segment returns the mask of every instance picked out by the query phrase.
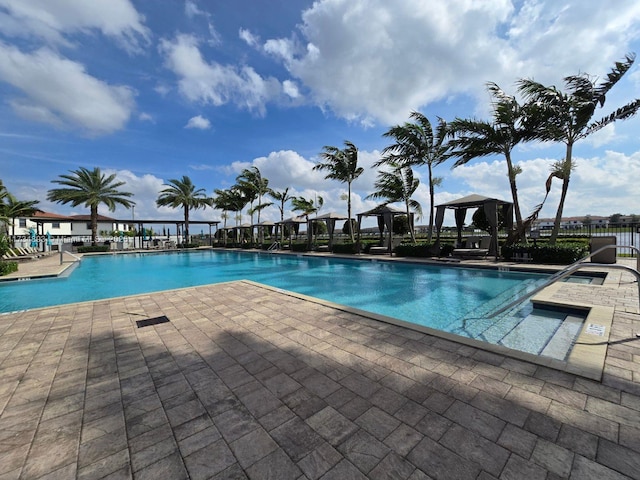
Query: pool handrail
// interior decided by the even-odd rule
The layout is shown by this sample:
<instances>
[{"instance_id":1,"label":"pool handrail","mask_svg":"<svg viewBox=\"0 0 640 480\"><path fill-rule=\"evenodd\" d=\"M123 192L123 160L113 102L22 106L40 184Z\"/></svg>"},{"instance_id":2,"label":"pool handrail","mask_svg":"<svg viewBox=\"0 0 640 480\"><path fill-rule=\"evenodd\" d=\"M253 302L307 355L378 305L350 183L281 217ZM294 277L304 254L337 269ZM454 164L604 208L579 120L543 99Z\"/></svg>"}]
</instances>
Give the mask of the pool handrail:
<instances>
[{"instance_id":1,"label":"pool handrail","mask_svg":"<svg viewBox=\"0 0 640 480\"><path fill-rule=\"evenodd\" d=\"M75 261L79 262L81 261L81 257L79 257L71 252L64 250L61 249L60 252L60 265L64 264L63 263L63 256L65 253L71 256L75 259Z\"/></svg>"},{"instance_id":2,"label":"pool handrail","mask_svg":"<svg viewBox=\"0 0 640 480\"><path fill-rule=\"evenodd\" d=\"M634 246L606 245L602 247L552 275L546 282L532 290L520 296L508 304L490 313L487 317L491 318L495 317L521 303L526 299L535 295L545 288L552 284L569 276L576 271L584 267L599 267L619 269L625 270L636 277L638 285L639 307L640 309L640 249ZM601 252L611 248L627 248L635 250L638 256L636 269L625 265L594 263L585 263L586 260Z\"/></svg>"}]
</instances>

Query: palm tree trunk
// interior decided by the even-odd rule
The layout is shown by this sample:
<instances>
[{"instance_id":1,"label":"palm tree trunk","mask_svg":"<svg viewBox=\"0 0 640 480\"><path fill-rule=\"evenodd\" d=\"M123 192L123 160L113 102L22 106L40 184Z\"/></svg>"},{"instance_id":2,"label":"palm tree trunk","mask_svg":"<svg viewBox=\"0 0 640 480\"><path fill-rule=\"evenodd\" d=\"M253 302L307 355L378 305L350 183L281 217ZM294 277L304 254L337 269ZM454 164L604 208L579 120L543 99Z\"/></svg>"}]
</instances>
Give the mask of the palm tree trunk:
<instances>
[{"instance_id":1,"label":"palm tree trunk","mask_svg":"<svg viewBox=\"0 0 640 480\"><path fill-rule=\"evenodd\" d=\"M561 196L556 215L552 232L549 241L549 245L555 245L559 231L562 218L563 209L567 194L570 178L572 162L572 142L568 142L567 145L565 161L563 165L563 180Z\"/></svg>"},{"instance_id":2,"label":"palm tree trunk","mask_svg":"<svg viewBox=\"0 0 640 480\"><path fill-rule=\"evenodd\" d=\"M98 205L91 205L90 210L91 235L92 246L96 246L97 232L97 225L98 209Z\"/></svg>"},{"instance_id":3,"label":"palm tree trunk","mask_svg":"<svg viewBox=\"0 0 640 480\"><path fill-rule=\"evenodd\" d=\"M407 221L411 239L413 244L416 245L416 239L414 234L413 227L411 220L410 210L410 206L408 201L405 202L406 208Z\"/></svg>"},{"instance_id":4,"label":"palm tree trunk","mask_svg":"<svg viewBox=\"0 0 640 480\"><path fill-rule=\"evenodd\" d=\"M430 244L432 240L432 235L434 220L434 188L432 174L432 167L431 163L428 163L428 173L429 189L430 201L429 214L428 237L428 243Z\"/></svg>"},{"instance_id":5,"label":"palm tree trunk","mask_svg":"<svg viewBox=\"0 0 640 480\"><path fill-rule=\"evenodd\" d=\"M351 182L348 182L348 221L347 219L348 225L348 229L350 236L351 242L354 243L355 241L351 219Z\"/></svg>"},{"instance_id":6,"label":"palm tree trunk","mask_svg":"<svg viewBox=\"0 0 640 480\"><path fill-rule=\"evenodd\" d=\"M506 151L505 156L508 168L508 173L511 190L514 209L514 213L516 218L516 225L519 232L522 228L522 218L519 204L516 181L516 176L512 164L510 152Z\"/></svg>"},{"instance_id":7,"label":"palm tree trunk","mask_svg":"<svg viewBox=\"0 0 640 480\"><path fill-rule=\"evenodd\" d=\"M184 207L184 217L185 221L184 234L184 240L185 248L189 241L189 208L186 204Z\"/></svg>"}]
</instances>

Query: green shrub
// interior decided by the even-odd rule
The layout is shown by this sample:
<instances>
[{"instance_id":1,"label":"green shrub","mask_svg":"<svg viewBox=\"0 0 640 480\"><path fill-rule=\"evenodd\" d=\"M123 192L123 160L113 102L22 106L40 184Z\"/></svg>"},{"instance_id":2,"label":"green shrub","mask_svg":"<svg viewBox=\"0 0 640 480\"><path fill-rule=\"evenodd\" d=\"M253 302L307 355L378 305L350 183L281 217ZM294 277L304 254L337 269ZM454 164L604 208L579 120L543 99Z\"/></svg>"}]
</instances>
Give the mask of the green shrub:
<instances>
[{"instance_id":1,"label":"green shrub","mask_svg":"<svg viewBox=\"0 0 640 480\"><path fill-rule=\"evenodd\" d=\"M291 246L291 251L298 252L304 252L308 251L308 246L306 242L302 243L292 243Z\"/></svg>"},{"instance_id":2,"label":"green shrub","mask_svg":"<svg viewBox=\"0 0 640 480\"><path fill-rule=\"evenodd\" d=\"M441 244L440 252L440 256L443 257L449 257L452 253L455 248L454 244L446 243L445 244Z\"/></svg>"},{"instance_id":3,"label":"green shrub","mask_svg":"<svg viewBox=\"0 0 640 480\"><path fill-rule=\"evenodd\" d=\"M78 253L93 253L106 252L110 251L110 246L108 245L96 245L94 246L81 246L77 248Z\"/></svg>"},{"instance_id":4,"label":"green shrub","mask_svg":"<svg viewBox=\"0 0 640 480\"><path fill-rule=\"evenodd\" d=\"M185 249L196 248L200 245L193 243L181 243L176 245L176 247L180 249Z\"/></svg>"},{"instance_id":5,"label":"green shrub","mask_svg":"<svg viewBox=\"0 0 640 480\"><path fill-rule=\"evenodd\" d=\"M18 271L18 264L17 262L7 261L0 261L0 276L2 276Z\"/></svg>"},{"instance_id":6,"label":"green shrub","mask_svg":"<svg viewBox=\"0 0 640 480\"><path fill-rule=\"evenodd\" d=\"M356 252L356 243L355 243L348 242L348 243L333 244L333 253L344 254L355 254Z\"/></svg>"},{"instance_id":7,"label":"green shrub","mask_svg":"<svg viewBox=\"0 0 640 480\"><path fill-rule=\"evenodd\" d=\"M502 255L507 260L512 260L524 254L528 255L534 263L547 264L556 264L567 265L573 263L589 254L589 247L587 242L573 240L573 242L567 241L560 242L555 245L549 245L545 243L533 245L529 244L516 244L502 247Z\"/></svg>"},{"instance_id":8,"label":"green shrub","mask_svg":"<svg viewBox=\"0 0 640 480\"><path fill-rule=\"evenodd\" d=\"M430 243L422 242L415 245L411 244L400 244L395 248L395 252L397 256L411 257L430 257L434 256L435 245Z\"/></svg>"}]
</instances>

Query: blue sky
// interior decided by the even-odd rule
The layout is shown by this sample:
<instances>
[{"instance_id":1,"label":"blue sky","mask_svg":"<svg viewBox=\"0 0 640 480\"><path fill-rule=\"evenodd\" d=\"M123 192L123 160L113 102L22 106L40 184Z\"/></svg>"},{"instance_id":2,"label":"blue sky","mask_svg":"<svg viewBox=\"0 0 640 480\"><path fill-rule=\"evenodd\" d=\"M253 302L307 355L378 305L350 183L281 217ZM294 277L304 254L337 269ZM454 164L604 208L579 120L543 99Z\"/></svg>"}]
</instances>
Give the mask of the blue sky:
<instances>
[{"instance_id":1,"label":"blue sky","mask_svg":"<svg viewBox=\"0 0 640 480\"><path fill-rule=\"evenodd\" d=\"M510 0L399 0L237 1L173 0L0 0L0 180L19 199L40 199L42 209L64 214L87 212L46 202L46 191L54 186L50 181L79 167L98 167L128 183L124 188L135 193L136 218L180 218L180 212L154 206L163 182L186 175L207 192L231 186L242 169L255 164L275 189L290 187L293 194L326 199L322 212L346 213L345 185L323 179L323 173L311 171L324 145L342 146L344 139L356 143L365 172L354 184L354 213L376 205L365 197L371 192L377 174L372 165L389 142L381 136L390 126L407 121L411 110L419 110L431 118L488 117L490 99L484 87L491 80L513 94L516 79L525 77L560 86L563 77L583 72L602 77L627 53L640 51L640 4L635 0L617 0L614 8L602 1ZM565 209L566 216L640 213L637 180L640 176L640 116L606 128L575 146L576 164ZM447 163L437 167L434 174L444 179L435 196L438 204L471 193L510 199L505 164L501 157L478 159L453 171ZM518 178L523 214L528 214L542 199L550 165L564 154L558 145L525 144L516 149L513 160L523 169ZM601 115L640 96L640 72L636 64L611 93ZM561 188L555 185L541 216L554 215ZM197 219L219 219L221 213L210 209L193 213ZM426 181L415 196L427 210L429 204ZM101 210L103 214L129 219L131 212ZM279 219L276 207L263 212L263 218Z\"/></svg>"}]
</instances>

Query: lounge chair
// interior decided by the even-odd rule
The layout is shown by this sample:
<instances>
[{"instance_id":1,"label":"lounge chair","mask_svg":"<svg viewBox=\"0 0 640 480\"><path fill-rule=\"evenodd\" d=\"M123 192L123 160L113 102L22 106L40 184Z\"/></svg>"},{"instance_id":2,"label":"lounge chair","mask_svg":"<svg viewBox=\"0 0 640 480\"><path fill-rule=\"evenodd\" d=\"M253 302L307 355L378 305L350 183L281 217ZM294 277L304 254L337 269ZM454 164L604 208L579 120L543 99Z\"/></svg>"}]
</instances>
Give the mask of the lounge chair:
<instances>
[{"instance_id":1,"label":"lounge chair","mask_svg":"<svg viewBox=\"0 0 640 480\"><path fill-rule=\"evenodd\" d=\"M482 258L488 255L491 238L487 236L482 237L470 237L466 240L464 248L457 248L452 251L452 256L467 259Z\"/></svg>"}]
</instances>

